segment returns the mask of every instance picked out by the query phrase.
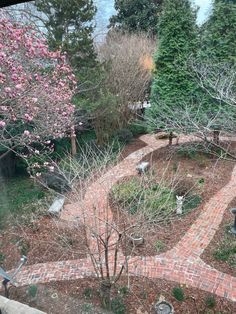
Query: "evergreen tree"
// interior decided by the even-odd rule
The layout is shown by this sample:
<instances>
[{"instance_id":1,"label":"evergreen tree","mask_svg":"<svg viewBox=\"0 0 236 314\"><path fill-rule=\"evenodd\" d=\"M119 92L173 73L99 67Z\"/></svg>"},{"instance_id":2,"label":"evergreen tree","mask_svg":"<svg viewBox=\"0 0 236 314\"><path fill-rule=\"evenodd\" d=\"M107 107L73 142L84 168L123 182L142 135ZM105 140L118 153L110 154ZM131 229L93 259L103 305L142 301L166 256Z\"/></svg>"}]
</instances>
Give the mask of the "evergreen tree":
<instances>
[{"instance_id":1,"label":"evergreen tree","mask_svg":"<svg viewBox=\"0 0 236 314\"><path fill-rule=\"evenodd\" d=\"M202 59L206 58L212 62L236 63L236 2L235 0L215 0L212 12L207 22L203 25L202 34L202 44L201 55Z\"/></svg>"},{"instance_id":2,"label":"evergreen tree","mask_svg":"<svg viewBox=\"0 0 236 314\"><path fill-rule=\"evenodd\" d=\"M93 0L36 0L35 4L38 11L42 12L46 18L44 24L47 29L49 46L52 50L56 50L61 46L62 51L66 51L71 65L81 71L85 68L94 67L96 57L93 44L92 34L94 29L93 20L96 12L96 8L93 3Z\"/></svg>"},{"instance_id":3,"label":"evergreen tree","mask_svg":"<svg viewBox=\"0 0 236 314\"><path fill-rule=\"evenodd\" d=\"M176 118L174 112L178 111L179 107L191 102L196 89L196 83L189 72L187 63L190 56L196 53L197 45L197 37L196 14L188 0L166 0L164 4L163 11L160 19L158 37L158 48L155 57L155 66L154 77L152 85L151 100L152 107L147 113L147 121L152 121L149 128L153 129L161 127L167 127L167 121Z\"/></svg>"},{"instance_id":4,"label":"evergreen tree","mask_svg":"<svg viewBox=\"0 0 236 314\"><path fill-rule=\"evenodd\" d=\"M110 18L110 23L109 27L114 29L118 29L123 31L134 32L139 32L141 31L150 33L150 35L155 35L157 32L157 24L159 15L161 8L162 0L115 0L115 8L118 13Z\"/></svg>"}]
</instances>

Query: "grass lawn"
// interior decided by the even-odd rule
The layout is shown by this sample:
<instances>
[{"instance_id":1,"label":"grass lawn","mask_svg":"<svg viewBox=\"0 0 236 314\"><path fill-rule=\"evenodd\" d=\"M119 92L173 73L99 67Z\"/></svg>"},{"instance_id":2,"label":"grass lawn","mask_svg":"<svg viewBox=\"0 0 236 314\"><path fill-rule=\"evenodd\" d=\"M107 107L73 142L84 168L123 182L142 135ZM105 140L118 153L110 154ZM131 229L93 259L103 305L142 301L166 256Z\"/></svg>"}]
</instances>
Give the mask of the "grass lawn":
<instances>
[{"instance_id":1,"label":"grass lawn","mask_svg":"<svg viewBox=\"0 0 236 314\"><path fill-rule=\"evenodd\" d=\"M1 179L0 184L0 228L5 223L10 214L15 215L21 215L33 212L39 207L39 203L43 201L46 197L48 193L42 189L39 185L35 184L30 178L26 177L16 177L9 179Z\"/></svg>"}]
</instances>

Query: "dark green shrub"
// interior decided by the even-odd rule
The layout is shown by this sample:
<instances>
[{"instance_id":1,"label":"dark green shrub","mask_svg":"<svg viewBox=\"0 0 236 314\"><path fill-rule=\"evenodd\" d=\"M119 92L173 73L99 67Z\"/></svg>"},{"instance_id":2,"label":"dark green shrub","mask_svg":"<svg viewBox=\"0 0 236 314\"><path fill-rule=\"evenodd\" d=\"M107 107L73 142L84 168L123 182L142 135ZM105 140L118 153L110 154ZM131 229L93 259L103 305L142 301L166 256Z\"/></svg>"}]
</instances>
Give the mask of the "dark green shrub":
<instances>
[{"instance_id":1,"label":"dark green shrub","mask_svg":"<svg viewBox=\"0 0 236 314\"><path fill-rule=\"evenodd\" d=\"M134 137L140 135L145 134L147 133L147 129L146 125L145 125L139 121L135 122L134 122L128 126L129 129L132 133Z\"/></svg>"},{"instance_id":2,"label":"dark green shrub","mask_svg":"<svg viewBox=\"0 0 236 314\"><path fill-rule=\"evenodd\" d=\"M124 287L119 288L119 293L122 295L120 296L124 296L123 297L128 295L129 293L129 288L126 286L122 286Z\"/></svg>"},{"instance_id":3,"label":"dark green shrub","mask_svg":"<svg viewBox=\"0 0 236 314\"><path fill-rule=\"evenodd\" d=\"M199 195L190 195L188 196L187 196L183 205L183 208L184 212L187 212L198 207L201 203L202 201L202 197Z\"/></svg>"},{"instance_id":4,"label":"dark green shrub","mask_svg":"<svg viewBox=\"0 0 236 314\"><path fill-rule=\"evenodd\" d=\"M121 297L115 297L117 298L113 298L111 302L111 309L114 314L125 314L126 312L126 308L124 303Z\"/></svg>"},{"instance_id":5,"label":"dark green shrub","mask_svg":"<svg viewBox=\"0 0 236 314\"><path fill-rule=\"evenodd\" d=\"M86 299L91 299L93 294L93 292L92 288L88 287L84 289L83 294L84 295Z\"/></svg>"},{"instance_id":6,"label":"dark green shrub","mask_svg":"<svg viewBox=\"0 0 236 314\"><path fill-rule=\"evenodd\" d=\"M172 294L176 299L177 300L181 302L184 301L185 297L184 296L184 292L182 288L180 287L174 287L172 290Z\"/></svg>"},{"instance_id":7,"label":"dark green shrub","mask_svg":"<svg viewBox=\"0 0 236 314\"><path fill-rule=\"evenodd\" d=\"M206 306L209 308L214 308L216 305L216 301L214 296L210 295L206 297L205 302Z\"/></svg>"},{"instance_id":8,"label":"dark green shrub","mask_svg":"<svg viewBox=\"0 0 236 314\"><path fill-rule=\"evenodd\" d=\"M28 294L33 298L36 296L37 292L38 289L36 285L30 285L28 288Z\"/></svg>"},{"instance_id":9,"label":"dark green shrub","mask_svg":"<svg viewBox=\"0 0 236 314\"><path fill-rule=\"evenodd\" d=\"M128 129L123 128L123 129L118 130L115 135L116 135L117 139L118 137L119 142L126 144L130 142L132 140L133 136L132 132Z\"/></svg>"}]
</instances>

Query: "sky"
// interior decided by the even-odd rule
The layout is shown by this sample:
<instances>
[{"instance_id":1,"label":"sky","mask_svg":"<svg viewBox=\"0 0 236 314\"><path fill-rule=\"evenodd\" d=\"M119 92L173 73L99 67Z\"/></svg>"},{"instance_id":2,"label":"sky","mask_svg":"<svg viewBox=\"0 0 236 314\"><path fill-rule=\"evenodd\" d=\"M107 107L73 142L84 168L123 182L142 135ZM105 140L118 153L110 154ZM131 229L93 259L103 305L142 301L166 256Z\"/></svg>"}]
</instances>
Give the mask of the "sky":
<instances>
[{"instance_id":1,"label":"sky","mask_svg":"<svg viewBox=\"0 0 236 314\"><path fill-rule=\"evenodd\" d=\"M99 22L99 28L101 32L105 29L109 22L109 17L115 13L114 4L114 0L94 0L95 3L98 9L97 15L97 19ZM193 0L193 3L195 3L195 5L199 6L198 17L198 23L200 24L205 20L207 16L207 12L209 12L211 0Z\"/></svg>"}]
</instances>

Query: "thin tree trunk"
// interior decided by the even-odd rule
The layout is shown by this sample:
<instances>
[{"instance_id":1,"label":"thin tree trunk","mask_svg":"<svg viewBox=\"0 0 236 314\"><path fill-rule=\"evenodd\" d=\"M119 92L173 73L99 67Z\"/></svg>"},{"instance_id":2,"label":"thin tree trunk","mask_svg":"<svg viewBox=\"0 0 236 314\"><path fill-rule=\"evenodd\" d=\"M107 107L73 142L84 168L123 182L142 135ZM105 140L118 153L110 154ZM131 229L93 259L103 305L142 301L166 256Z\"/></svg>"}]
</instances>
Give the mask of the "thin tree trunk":
<instances>
[{"instance_id":1,"label":"thin tree trunk","mask_svg":"<svg viewBox=\"0 0 236 314\"><path fill-rule=\"evenodd\" d=\"M76 138L76 136L73 131L71 134L71 152L72 156L75 156L77 153Z\"/></svg>"},{"instance_id":2,"label":"thin tree trunk","mask_svg":"<svg viewBox=\"0 0 236 314\"><path fill-rule=\"evenodd\" d=\"M173 132L170 132L169 137L169 145L171 146L172 145L173 137Z\"/></svg>"},{"instance_id":3,"label":"thin tree trunk","mask_svg":"<svg viewBox=\"0 0 236 314\"><path fill-rule=\"evenodd\" d=\"M111 308L111 291L112 285L110 281L108 280L103 280L100 285L101 295L102 301L103 307L110 310Z\"/></svg>"},{"instance_id":4,"label":"thin tree trunk","mask_svg":"<svg viewBox=\"0 0 236 314\"><path fill-rule=\"evenodd\" d=\"M213 133L213 140L215 144L219 145L219 136L220 132L218 130L214 130Z\"/></svg>"}]
</instances>

